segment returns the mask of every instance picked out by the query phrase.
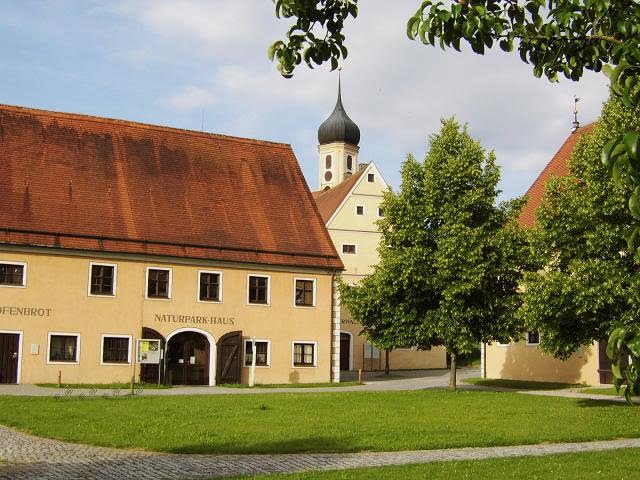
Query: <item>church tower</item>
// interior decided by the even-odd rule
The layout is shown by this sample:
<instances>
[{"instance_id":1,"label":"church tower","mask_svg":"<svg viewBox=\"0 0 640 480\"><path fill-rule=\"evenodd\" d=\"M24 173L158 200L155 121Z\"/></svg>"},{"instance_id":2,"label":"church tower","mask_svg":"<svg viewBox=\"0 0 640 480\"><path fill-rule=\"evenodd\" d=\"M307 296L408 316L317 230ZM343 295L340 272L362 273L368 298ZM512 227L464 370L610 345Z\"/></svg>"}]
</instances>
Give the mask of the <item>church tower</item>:
<instances>
[{"instance_id":1,"label":"church tower","mask_svg":"<svg viewBox=\"0 0 640 480\"><path fill-rule=\"evenodd\" d=\"M349 117L345 111L341 99L341 84L339 78L338 98L334 109L330 116L321 124L318 130L319 176L319 186L321 191L334 187L350 176L358 171L358 160L360 133L359 127Z\"/></svg>"}]
</instances>

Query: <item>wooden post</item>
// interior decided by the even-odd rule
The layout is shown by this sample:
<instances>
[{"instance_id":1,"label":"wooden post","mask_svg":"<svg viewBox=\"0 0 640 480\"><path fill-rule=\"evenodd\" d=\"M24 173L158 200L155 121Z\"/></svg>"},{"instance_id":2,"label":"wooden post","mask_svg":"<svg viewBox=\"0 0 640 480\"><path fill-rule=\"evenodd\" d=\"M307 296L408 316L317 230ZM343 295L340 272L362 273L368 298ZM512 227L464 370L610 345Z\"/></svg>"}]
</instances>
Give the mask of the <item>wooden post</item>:
<instances>
[{"instance_id":1,"label":"wooden post","mask_svg":"<svg viewBox=\"0 0 640 480\"><path fill-rule=\"evenodd\" d=\"M58 388L61 388L62 387L61 378L61 370L59 370L58 373Z\"/></svg>"},{"instance_id":2,"label":"wooden post","mask_svg":"<svg viewBox=\"0 0 640 480\"><path fill-rule=\"evenodd\" d=\"M131 396L134 396L134 388L135 380L135 376L134 374L131 378Z\"/></svg>"},{"instance_id":3,"label":"wooden post","mask_svg":"<svg viewBox=\"0 0 640 480\"><path fill-rule=\"evenodd\" d=\"M358 369L358 384L362 384L362 369L360 369L362 368Z\"/></svg>"}]
</instances>

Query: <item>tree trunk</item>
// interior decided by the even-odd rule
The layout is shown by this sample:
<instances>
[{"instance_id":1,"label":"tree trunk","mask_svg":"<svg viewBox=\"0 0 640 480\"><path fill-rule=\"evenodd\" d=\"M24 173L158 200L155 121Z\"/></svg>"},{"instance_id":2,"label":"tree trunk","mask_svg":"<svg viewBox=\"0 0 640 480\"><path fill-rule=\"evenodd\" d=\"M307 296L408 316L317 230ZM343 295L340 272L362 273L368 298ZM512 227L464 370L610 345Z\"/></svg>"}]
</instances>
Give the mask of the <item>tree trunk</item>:
<instances>
[{"instance_id":1,"label":"tree trunk","mask_svg":"<svg viewBox=\"0 0 640 480\"><path fill-rule=\"evenodd\" d=\"M449 390L454 391L456 390L456 361L457 357L456 353L452 352L450 354L451 363L450 368L450 375Z\"/></svg>"},{"instance_id":2,"label":"tree trunk","mask_svg":"<svg viewBox=\"0 0 640 480\"><path fill-rule=\"evenodd\" d=\"M388 376L390 372L389 361L389 350L385 350L385 375Z\"/></svg>"}]
</instances>

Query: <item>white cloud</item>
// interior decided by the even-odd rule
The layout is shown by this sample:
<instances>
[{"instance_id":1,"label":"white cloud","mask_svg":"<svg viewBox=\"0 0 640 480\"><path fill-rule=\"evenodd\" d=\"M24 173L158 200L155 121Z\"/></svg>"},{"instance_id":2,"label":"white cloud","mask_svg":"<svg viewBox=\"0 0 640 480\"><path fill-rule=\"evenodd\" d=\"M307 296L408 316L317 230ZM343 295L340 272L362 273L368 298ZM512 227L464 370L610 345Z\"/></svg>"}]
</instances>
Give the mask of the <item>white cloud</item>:
<instances>
[{"instance_id":1,"label":"white cloud","mask_svg":"<svg viewBox=\"0 0 640 480\"><path fill-rule=\"evenodd\" d=\"M160 100L160 103L174 109L182 111L187 111L200 109L214 105L218 99L210 92L203 88L191 85L187 85L178 92L168 98Z\"/></svg>"}]
</instances>

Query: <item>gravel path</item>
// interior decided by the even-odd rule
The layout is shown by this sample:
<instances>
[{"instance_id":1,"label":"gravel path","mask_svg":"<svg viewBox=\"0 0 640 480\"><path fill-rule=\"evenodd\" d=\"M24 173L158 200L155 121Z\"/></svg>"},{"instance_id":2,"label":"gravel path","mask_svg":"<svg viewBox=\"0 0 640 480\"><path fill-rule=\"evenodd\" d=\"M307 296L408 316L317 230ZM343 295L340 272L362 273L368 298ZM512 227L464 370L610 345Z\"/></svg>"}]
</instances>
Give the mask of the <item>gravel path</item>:
<instances>
[{"instance_id":1,"label":"gravel path","mask_svg":"<svg viewBox=\"0 0 640 480\"><path fill-rule=\"evenodd\" d=\"M0 458L8 463L0 465L0 479L27 480L39 479L46 480L97 479L108 480L213 478L234 475L249 475L310 470L327 470L446 461L546 455L571 452L599 451L626 448L640 448L640 439L629 439L576 443L565 443L500 447L388 452L336 454L221 455L201 455L165 454L87 446L34 437L0 425Z\"/></svg>"}]
</instances>

